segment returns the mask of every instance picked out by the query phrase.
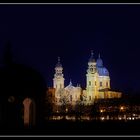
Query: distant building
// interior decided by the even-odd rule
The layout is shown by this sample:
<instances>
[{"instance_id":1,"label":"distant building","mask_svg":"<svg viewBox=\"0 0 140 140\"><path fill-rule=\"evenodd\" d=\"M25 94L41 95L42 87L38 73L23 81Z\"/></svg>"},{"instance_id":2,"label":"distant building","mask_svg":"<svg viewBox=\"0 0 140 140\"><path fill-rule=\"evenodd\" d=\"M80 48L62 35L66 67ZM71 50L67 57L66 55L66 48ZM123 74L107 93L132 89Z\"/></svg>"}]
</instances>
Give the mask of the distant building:
<instances>
[{"instance_id":1,"label":"distant building","mask_svg":"<svg viewBox=\"0 0 140 140\"><path fill-rule=\"evenodd\" d=\"M71 79L69 85L65 87L64 84L65 78L64 80L63 69L62 65L60 62L60 58L58 58L58 63L56 64L54 77L53 80L53 88L49 88L49 90L48 91L53 95L52 98L54 105L59 106L63 105L64 104L68 104L73 106L76 105L77 102L81 102L85 104L85 105L89 105L94 103L95 99L117 98L119 98L122 96L122 93L120 92L111 91L110 88L110 78L108 70L103 66L103 62L99 54L97 61L96 62L93 56L93 52L91 52L91 56L88 62L88 67L86 77L86 88L84 91L78 84L76 87L72 85Z\"/></svg>"}]
</instances>

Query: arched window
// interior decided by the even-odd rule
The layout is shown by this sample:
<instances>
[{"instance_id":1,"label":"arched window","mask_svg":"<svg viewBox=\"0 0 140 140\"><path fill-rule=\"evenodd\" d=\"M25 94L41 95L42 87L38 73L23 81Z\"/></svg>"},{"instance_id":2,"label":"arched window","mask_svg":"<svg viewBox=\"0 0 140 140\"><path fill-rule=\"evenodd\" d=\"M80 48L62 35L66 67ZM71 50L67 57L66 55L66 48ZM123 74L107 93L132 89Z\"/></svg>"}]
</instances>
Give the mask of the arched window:
<instances>
[{"instance_id":1,"label":"arched window","mask_svg":"<svg viewBox=\"0 0 140 140\"><path fill-rule=\"evenodd\" d=\"M70 101L72 101L72 95L70 95Z\"/></svg>"},{"instance_id":2,"label":"arched window","mask_svg":"<svg viewBox=\"0 0 140 140\"><path fill-rule=\"evenodd\" d=\"M95 87L96 85L96 80L95 82Z\"/></svg>"},{"instance_id":3,"label":"arched window","mask_svg":"<svg viewBox=\"0 0 140 140\"><path fill-rule=\"evenodd\" d=\"M106 87L108 87L108 82L106 82Z\"/></svg>"},{"instance_id":4,"label":"arched window","mask_svg":"<svg viewBox=\"0 0 140 140\"><path fill-rule=\"evenodd\" d=\"M89 85L91 85L91 81L89 81Z\"/></svg>"},{"instance_id":5,"label":"arched window","mask_svg":"<svg viewBox=\"0 0 140 140\"><path fill-rule=\"evenodd\" d=\"M102 87L102 82L100 82L100 87Z\"/></svg>"},{"instance_id":6,"label":"arched window","mask_svg":"<svg viewBox=\"0 0 140 140\"><path fill-rule=\"evenodd\" d=\"M89 96L89 100L91 101L91 96Z\"/></svg>"},{"instance_id":7,"label":"arched window","mask_svg":"<svg viewBox=\"0 0 140 140\"><path fill-rule=\"evenodd\" d=\"M90 71L93 71L93 68L90 68Z\"/></svg>"},{"instance_id":8,"label":"arched window","mask_svg":"<svg viewBox=\"0 0 140 140\"><path fill-rule=\"evenodd\" d=\"M24 121L24 125L26 126L33 125L35 124L35 104L34 100L33 100L29 98L25 98L23 102L24 108L24 119L23 117Z\"/></svg>"}]
</instances>

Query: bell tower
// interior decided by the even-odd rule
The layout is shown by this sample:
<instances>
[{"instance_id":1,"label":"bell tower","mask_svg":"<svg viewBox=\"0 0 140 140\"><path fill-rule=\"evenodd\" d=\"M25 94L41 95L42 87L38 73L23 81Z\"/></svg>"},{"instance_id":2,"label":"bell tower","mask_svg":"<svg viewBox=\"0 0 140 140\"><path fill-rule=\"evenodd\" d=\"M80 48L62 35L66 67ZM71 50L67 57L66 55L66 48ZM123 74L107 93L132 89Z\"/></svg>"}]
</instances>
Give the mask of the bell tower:
<instances>
[{"instance_id":1,"label":"bell tower","mask_svg":"<svg viewBox=\"0 0 140 140\"><path fill-rule=\"evenodd\" d=\"M87 98L88 103L92 103L92 101L95 100L93 99L97 97L97 88L98 80L97 82L98 78L98 74L96 66L96 62L93 56L93 51L91 51L91 56L88 62L88 67L86 77L87 78L86 83Z\"/></svg>"},{"instance_id":2,"label":"bell tower","mask_svg":"<svg viewBox=\"0 0 140 140\"><path fill-rule=\"evenodd\" d=\"M63 68L60 62L60 57L58 57L58 61L55 68L55 72L53 80L53 88L55 88L57 92L59 89L65 88L64 87L64 79L63 75L64 77L63 72Z\"/></svg>"}]
</instances>

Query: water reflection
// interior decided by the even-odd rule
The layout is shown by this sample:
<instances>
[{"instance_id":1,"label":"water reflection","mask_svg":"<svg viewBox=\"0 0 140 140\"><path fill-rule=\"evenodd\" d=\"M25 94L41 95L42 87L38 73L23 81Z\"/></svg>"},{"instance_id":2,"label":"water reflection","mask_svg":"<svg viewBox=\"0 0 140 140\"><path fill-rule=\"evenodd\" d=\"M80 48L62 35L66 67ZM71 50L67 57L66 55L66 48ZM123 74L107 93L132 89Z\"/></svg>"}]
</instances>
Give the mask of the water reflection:
<instances>
[{"instance_id":1,"label":"water reflection","mask_svg":"<svg viewBox=\"0 0 140 140\"><path fill-rule=\"evenodd\" d=\"M84 116L79 116L79 117L72 115L74 116L67 115L63 115L59 116L61 115L57 116L58 115L54 116L56 115L50 117L50 120L65 120L74 121L78 120L85 121L100 120L103 121L114 120L118 121L116 120L125 121L123 120L127 121L132 120L136 120L140 119L140 115L134 114L130 115L126 115L112 116L107 115L105 116L106 115L102 116L95 117L87 116L82 115Z\"/></svg>"}]
</instances>

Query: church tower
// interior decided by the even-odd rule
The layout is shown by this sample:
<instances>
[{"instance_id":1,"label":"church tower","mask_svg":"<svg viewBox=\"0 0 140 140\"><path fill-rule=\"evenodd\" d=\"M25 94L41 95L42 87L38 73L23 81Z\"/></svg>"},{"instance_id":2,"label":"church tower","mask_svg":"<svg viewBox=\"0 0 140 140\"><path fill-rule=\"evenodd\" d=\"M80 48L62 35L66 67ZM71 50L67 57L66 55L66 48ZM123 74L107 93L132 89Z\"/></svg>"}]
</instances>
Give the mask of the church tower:
<instances>
[{"instance_id":1,"label":"church tower","mask_svg":"<svg viewBox=\"0 0 140 140\"><path fill-rule=\"evenodd\" d=\"M59 89L63 89L64 87L64 80L63 75L64 77L63 72L63 68L60 62L60 57L58 57L58 61L55 68L55 72L53 80L53 88L55 88L57 92Z\"/></svg>"},{"instance_id":2,"label":"church tower","mask_svg":"<svg viewBox=\"0 0 140 140\"><path fill-rule=\"evenodd\" d=\"M98 74L96 66L96 62L93 56L93 51L91 51L91 56L88 62L88 67L86 76L87 80L86 83L86 87L87 99L88 103L92 103L93 100L98 97Z\"/></svg>"}]
</instances>

